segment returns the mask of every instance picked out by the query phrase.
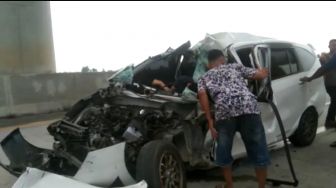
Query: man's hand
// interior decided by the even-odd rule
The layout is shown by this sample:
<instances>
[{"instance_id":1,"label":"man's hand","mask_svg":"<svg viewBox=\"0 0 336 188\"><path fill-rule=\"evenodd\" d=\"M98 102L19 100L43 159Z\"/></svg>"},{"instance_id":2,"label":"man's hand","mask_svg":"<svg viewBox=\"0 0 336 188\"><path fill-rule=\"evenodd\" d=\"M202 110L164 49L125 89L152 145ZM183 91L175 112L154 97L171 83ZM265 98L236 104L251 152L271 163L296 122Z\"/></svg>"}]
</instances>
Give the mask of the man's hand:
<instances>
[{"instance_id":1,"label":"man's hand","mask_svg":"<svg viewBox=\"0 0 336 188\"><path fill-rule=\"evenodd\" d=\"M319 59L321 63L322 64L328 63L327 62L329 59L330 58L328 53L322 53L319 58Z\"/></svg>"},{"instance_id":2,"label":"man's hand","mask_svg":"<svg viewBox=\"0 0 336 188\"><path fill-rule=\"evenodd\" d=\"M213 119L209 119L208 122L208 126L211 133L211 135L214 140L217 139L218 135L217 130L214 128L214 124Z\"/></svg>"},{"instance_id":3,"label":"man's hand","mask_svg":"<svg viewBox=\"0 0 336 188\"><path fill-rule=\"evenodd\" d=\"M257 80L262 80L268 76L269 74L269 72L267 68L261 68L263 69L258 69L256 73L253 77L252 79Z\"/></svg>"},{"instance_id":4,"label":"man's hand","mask_svg":"<svg viewBox=\"0 0 336 188\"><path fill-rule=\"evenodd\" d=\"M311 80L311 78L309 77L303 77L299 79L301 80L300 81L304 83L306 82L310 82Z\"/></svg>"}]
</instances>

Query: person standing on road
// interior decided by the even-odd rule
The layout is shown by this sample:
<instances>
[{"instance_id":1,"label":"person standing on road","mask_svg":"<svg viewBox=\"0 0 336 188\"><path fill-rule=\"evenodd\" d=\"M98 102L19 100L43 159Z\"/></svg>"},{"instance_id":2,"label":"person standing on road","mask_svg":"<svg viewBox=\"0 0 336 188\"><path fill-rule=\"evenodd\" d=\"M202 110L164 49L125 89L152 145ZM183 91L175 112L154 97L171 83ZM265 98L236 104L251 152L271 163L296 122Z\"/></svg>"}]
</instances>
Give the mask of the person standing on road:
<instances>
[{"instance_id":1,"label":"person standing on road","mask_svg":"<svg viewBox=\"0 0 336 188\"><path fill-rule=\"evenodd\" d=\"M325 126L327 128L336 128L335 115L336 117L336 69L330 71L324 75L324 81L326 90L330 97L331 101L326 119ZM328 53L322 53L320 57L320 61L322 65L328 63L336 52L336 40L334 39L329 41L329 46L330 52Z\"/></svg>"},{"instance_id":2,"label":"person standing on road","mask_svg":"<svg viewBox=\"0 0 336 188\"><path fill-rule=\"evenodd\" d=\"M233 188L232 171L232 167L233 159L231 153L234 136L237 130L239 131L243 140L249 157L254 163L257 180L260 188L264 188L266 183L267 171L267 167L270 163L265 134L258 107L256 96L251 93L248 88L245 79L249 79L262 80L268 76L268 69L254 69L245 67L237 63L226 63L222 51L214 49L208 52L208 67L209 71L204 74L198 81L198 89L199 101L208 121L208 126L212 136L216 140L217 144L215 155L215 163L222 168L227 188ZM214 101L215 111L215 121L210 110L209 96Z\"/></svg>"},{"instance_id":3,"label":"person standing on road","mask_svg":"<svg viewBox=\"0 0 336 188\"><path fill-rule=\"evenodd\" d=\"M324 76L324 78L326 90L330 97L331 101L326 119L325 126L327 128L333 127L336 128L335 115L336 117L336 39L333 39L329 41L329 46L330 52L328 53L322 53L320 57L320 61L322 65L311 77L306 77L300 78L300 81L305 82L309 82L313 80L322 76ZM336 142L335 142L329 146L336 147Z\"/></svg>"}]
</instances>

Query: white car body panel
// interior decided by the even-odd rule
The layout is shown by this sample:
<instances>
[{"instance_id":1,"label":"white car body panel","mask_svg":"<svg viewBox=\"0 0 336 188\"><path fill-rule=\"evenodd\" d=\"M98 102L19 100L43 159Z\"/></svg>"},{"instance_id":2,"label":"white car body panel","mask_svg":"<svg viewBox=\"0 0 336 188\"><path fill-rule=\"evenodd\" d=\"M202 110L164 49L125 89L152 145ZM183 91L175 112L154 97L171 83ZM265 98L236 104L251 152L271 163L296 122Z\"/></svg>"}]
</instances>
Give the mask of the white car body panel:
<instances>
[{"instance_id":1,"label":"white car body panel","mask_svg":"<svg viewBox=\"0 0 336 188\"><path fill-rule=\"evenodd\" d=\"M34 168L27 168L25 172L21 175L12 187L13 188L101 188L96 186L91 185L63 176L44 171ZM140 181L139 183L132 185L124 187L122 188L147 188L147 183L144 181Z\"/></svg>"},{"instance_id":2,"label":"white car body panel","mask_svg":"<svg viewBox=\"0 0 336 188\"><path fill-rule=\"evenodd\" d=\"M125 147L125 142L123 142L118 144L108 147L90 152L88 154L81 166L74 177L74 179L87 183L102 186L109 186L119 177L124 185L128 185L132 184L136 182L129 173L126 167L125 159L124 155Z\"/></svg>"}]
</instances>

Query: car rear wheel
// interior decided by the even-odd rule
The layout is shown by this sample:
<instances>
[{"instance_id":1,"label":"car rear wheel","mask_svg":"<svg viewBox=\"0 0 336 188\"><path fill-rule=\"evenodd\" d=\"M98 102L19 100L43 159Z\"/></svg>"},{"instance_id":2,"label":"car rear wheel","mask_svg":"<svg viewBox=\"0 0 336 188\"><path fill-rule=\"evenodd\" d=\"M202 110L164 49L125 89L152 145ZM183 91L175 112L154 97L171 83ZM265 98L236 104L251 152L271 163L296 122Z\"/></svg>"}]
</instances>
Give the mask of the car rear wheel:
<instances>
[{"instance_id":1,"label":"car rear wheel","mask_svg":"<svg viewBox=\"0 0 336 188\"><path fill-rule=\"evenodd\" d=\"M294 146L302 147L305 146L311 145L316 136L317 129L318 125L318 115L315 109L313 108L308 108L302 115L300 121L299 120L299 125L297 129L294 133L294 134L289 137L289 139Z\"/></svg>"},{"instance_id":2,"label":"car rear wheel","mask_svg":"<svg viewBox=\"0 0 336 188\"><path fill-rule=\"evenodd\" d=\"M177 150L174 145L166 141L156 140L157 141L152 141L143 146L141 150L137 159L136 172L136 178L138 181L145 180L147 183L149 188L186 188L186 181L184 168L183 163L179 154Z\"/></svg>"}]
</instances>

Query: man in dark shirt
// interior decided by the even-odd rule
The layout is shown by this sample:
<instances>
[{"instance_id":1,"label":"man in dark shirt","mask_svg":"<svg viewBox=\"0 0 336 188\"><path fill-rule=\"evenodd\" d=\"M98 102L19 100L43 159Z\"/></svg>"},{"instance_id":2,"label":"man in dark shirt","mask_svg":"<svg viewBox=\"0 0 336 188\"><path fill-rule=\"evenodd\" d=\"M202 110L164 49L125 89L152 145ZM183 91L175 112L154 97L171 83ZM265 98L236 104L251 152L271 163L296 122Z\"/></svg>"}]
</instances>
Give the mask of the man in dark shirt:
<instances>
[{"instance_id":1,"label":"man in dark shirt","mask_svg":"<svg viewBox=\"0 0 336 188\"><path fill-rule=\"evenodd\" d=\"M304 77L300 79L300 81L305 82L309 82L324 75L325 74L334 69L336 69L336 39L332 39L329 44L330 52L331 53L329 53L331 57L329 61L318 69L311 77Z\"/></svg>"},{"instance_id":2,"label":"man in dark shirt","mask_svg":"<svg viewBox=\"0 0 336 188\"><path fill-rule=\"evenodd\" d=\"M336 115L336 39L332 39L329 43L329 47L330 51L328 54L324 53L320 56L320 61L322 65L311 77L304 77L300 79L300 81L305 82L309 82L313 80L322 76L324 76L325 84L327 93L329 94L331 101L326 119L326 123L325 124L326 128L332 127L336 127L335 117ZM336 141L329 146L336 147Z\"/></svg>"}]
</instances>

